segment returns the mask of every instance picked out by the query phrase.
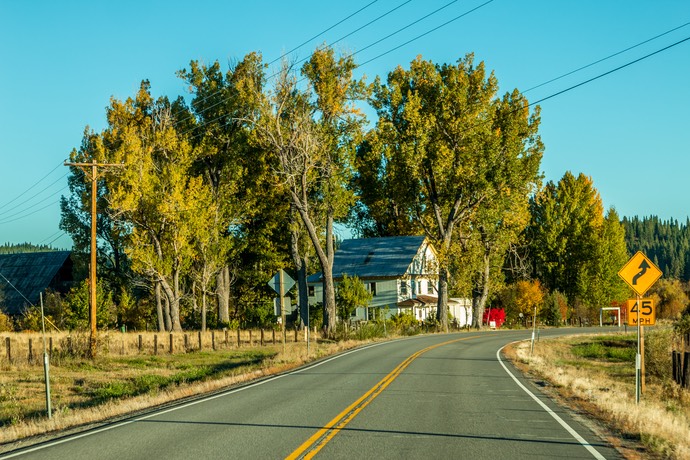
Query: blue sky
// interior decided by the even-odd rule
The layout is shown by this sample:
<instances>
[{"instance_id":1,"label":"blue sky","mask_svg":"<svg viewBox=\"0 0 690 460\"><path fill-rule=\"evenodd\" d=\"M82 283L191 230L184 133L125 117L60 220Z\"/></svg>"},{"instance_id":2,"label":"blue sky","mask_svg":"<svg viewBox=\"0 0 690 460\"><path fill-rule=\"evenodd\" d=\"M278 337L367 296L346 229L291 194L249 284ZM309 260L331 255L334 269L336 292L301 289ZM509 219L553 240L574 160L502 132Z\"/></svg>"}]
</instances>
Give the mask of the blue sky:
<instances>
[{"instance_id":1,"label":"blue sky","mask_svg":"<svg viewBox=\"0 0 690 460\"><path fill-rule=\"evenodd\" d=\"M502 92L517 88L523 91L675 28L684 26L648 43L569 76L525 93L531 102L539 100L690 37L690 2L686 0L637 1L633 0L529 1L495 0L479 8L486 0L456 1L439 12L373 46L368 46L447 4L451 0L359 0L348 2L298 1L282 2L182 1L36 1L0 0L0 216L0 243L34 242L69 248L70 239L59 231L59 196L66 193L67 168L61 165L72 149L79 146L86 125L97 131L105 129L105 110L111 97L124 99L134 94L142 78L151 80L153 94L174 98L188 93L174 73L194 60L210 63L217 60L225 67L251 51L260 51L268 63L360 9L365 9L290 54L294 59L304 59L318 45L333 42L363 27L334 45L339 52L353 53L370 81L400 65L405 67L418 55L438 63L453 62L470 51L496 73ZM652 215L685 221L690 212L690 40L543 103L541 133L546 149L541 167L546 179L556 181L567 171L591 175L606 207L614 206L621 216ZM475 12L443 25L478 6ZM364 27L397 6L396 10Z\"/></svg>"}]
</instances>

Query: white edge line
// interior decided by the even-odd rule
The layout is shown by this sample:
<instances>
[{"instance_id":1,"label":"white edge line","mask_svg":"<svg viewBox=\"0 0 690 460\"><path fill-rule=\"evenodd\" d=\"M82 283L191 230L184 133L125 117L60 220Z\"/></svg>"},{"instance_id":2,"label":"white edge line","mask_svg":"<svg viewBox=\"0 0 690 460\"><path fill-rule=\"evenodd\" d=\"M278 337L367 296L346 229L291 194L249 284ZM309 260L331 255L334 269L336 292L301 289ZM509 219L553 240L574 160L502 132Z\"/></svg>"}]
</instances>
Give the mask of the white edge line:
<instances>
[{"instance_id":1,"label":"white edge line","mask_svg":"<svg viewBox=\"0 0 690 460\"><path fill-rule=\"evenodd\" d=\"M505 347L520 341L515 341L503 346L495 353L498 361L506 372L522 390L523 390L563 427L584 447L598 460L606 460L604 456L602 455L576 431L557 414L552 410L533 393L520 382L506 366L501 359L500 354Z\"/></svg>"},{"instance_id":2,"label":"white edge line","mask_svg":"<svg viewBox=\"0 0 690 460\"><path fill-rule=\"evenodd\" d=\"M0 454L0 459L9 459L34 452L65 443L69 442L124 426L178 410L193 406L197 404L233 394L268 383L286 376L300 373L314 368L356 352L394 342L392 341L385 341L354 349L304 367L296 370L273 376L257 382L247 384L241 387L221 392L207 397L203 397L187 403L164 410L154 412L144 416L129 420L112 424L96 429L77 434L58 440L45 443L34 447L30 447L17 452L6 455Z\"/></svg>"}]
</instances>

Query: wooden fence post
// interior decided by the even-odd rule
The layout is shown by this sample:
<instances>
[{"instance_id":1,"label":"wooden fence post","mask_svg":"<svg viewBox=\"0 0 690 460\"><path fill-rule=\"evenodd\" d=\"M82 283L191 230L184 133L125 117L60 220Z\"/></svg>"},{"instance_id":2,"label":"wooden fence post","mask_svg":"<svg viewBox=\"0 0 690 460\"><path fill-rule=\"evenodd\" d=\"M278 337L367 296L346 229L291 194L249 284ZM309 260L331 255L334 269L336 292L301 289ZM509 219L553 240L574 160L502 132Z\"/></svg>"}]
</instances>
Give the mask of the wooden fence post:
<instances>
[{"instance_id":1,"label":"wooden fence post","mask_svg":"<svg viewBox=\"0 0 690 460\"><path fill-rule=\"evenodd\" d=\"M185 353L189 351L188 336L187 334L184 334L184 347Z\"/></svg>"},{"instance_id":2,"label":"wooden fence post","mask_svg":"<svg viewBox=\"0 0 690 460\"><path fill-rule=\"evenodd\" d=\"M241 335L240 328L238 328L237 331L237 343L238 349L241 345L241 338L240 333Z\"/></svg>"},{"instance_id":3,"label":"wooden fence post","mask_svg":"<svg viewBox=\"0 0 690 460\"><path fill-rule=\"evenodd\" d=\"M29 338L28 343L28 362L31 363L33 362L33 342L32 338Z\"/></svg>"},{"instance_id":4,"label":"wooden fence post","mask_svg":"<svg viewBox=\"0 0 690 460\"><path fill-rule=\"evenodd\" d=\"M212 329L211 334L212 350L216 351L215 336L215 331L213 330Z\"/></svg>"},{"instance_id":5,"label":"wooden fence post","mask_svg":"<svg viewBox=\"0 0 690 460\"><path fill-rule=\"evenodd\" d=\"M253 330L249 329L249 346L251 347L253 346L252 331Z\"/></svg>"},{"instance_id":6,"label":"wooden fence post","mask_svg":"<svg viewBox=\"0 0 690 460\"><path fill-rule=\"evenodd\" d=\"M685 388L690 388L690 352L685 351L683 354L682 382L682 386Z\"/></svg>"},{"instance_id":7,"label":"wooden fence post","mask_svg":"<svg viewBox=\"0 0 690 460\"><path fill-rule=\"evenodd\" d=\"M225 341L225 346L228 347L229 345L229 332L226 328L224 331Z\"/></svg>"},{"instance_id":8,"label":"wooden fence post","mask_svg":"<svg viewBox=\"0 0 690 460\"><path fill-rule=\"evenodd\" d=\"M154 355L157 355L158 351L158 338L156 333L154 336Z\"/></svg>"},{"instance_id":9,"label":"wooden fence post","mask_svg":"<svg viewBox=\"0 0 690 460\"><path fill-rule=\"evenodd\" d=\"M273 329L272 332L272 341L273 345L276 345L276 338L275 329Z\"/></svg>"},{"instance_id":10,"label":"wooden fence post","mask_svg":"<svg viewBox=\"0 0 690 460\"><path fill-rule=\"evenodd\" d=\"M143 341L142 335L138 335L138 349L139 353L142 353Z\"/></svg>"},{"instance_id":11,"label":"wooden fence post","mask_svg":"<svg viewBox=\"0 0 690 460\"><path fill-rule=\"evenodd\" d=\"M174 340L173 333L170 333L169 336L169 353L172 354L173 354L174 350Z\"/></svg>"},{"instance_id":12,"label":"wooden fence post","mask_svg":"<svg viewBox=\"0 0 690 460\"><path fill-rule=\"evenodd\" d=\"M294 342L297 343L298 341L298 331L296 327L294 330Z\"/></svg>"},{"instance_id":13,"label":"wooden fence post","mask_svg":"<svg viewBox=\"0 0 690 460\"><path fill-rule=\"evenodd\" d=\"M49 338L49 345L48 354L50 358L52 358L53 344L53 340L52 336L50 337Z\"/></svg>"},{"instance_id":14,"label":"wooden fence post","mask_svg":"<svg viewBox=\"0 0 690 460\"><path fill-rule=\"evenodd\" d=\"M264 346L264 331L262 327L260 330L260 345L263 346Z\"/></svg>"},{"instance_id":15,"label":"wooden fence post","mask_svg":"<svg viewBox=\"0 0 690 460\"><path fill-rule=\"evenodd\" d=\"M10 363L12 362L11 347L11 341L10 337L6 337L5 341L6 349L6 353L7 359Z\"/></svg>"},{"instance_id":16,"label":"wooden fence post","mask_svg":"<svg viewBox=\"0 0 690 460\"><path fill-rule=\"evenodd\" d=\"M200 331L198 331L198 339L199 351L203 350L202 349L202 332Z\"/></svg>"}]
</instances>

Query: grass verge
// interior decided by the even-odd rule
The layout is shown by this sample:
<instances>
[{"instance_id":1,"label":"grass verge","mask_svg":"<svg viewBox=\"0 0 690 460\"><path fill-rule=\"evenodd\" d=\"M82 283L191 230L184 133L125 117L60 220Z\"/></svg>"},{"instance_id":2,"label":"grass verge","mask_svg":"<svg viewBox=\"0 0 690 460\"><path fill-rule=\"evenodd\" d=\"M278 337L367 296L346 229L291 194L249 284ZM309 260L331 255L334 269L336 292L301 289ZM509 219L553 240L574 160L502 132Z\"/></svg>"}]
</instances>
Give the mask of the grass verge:
<instances>
[{"instance_id":1,"label":"grass verge","mask_svg":"<svg viewBox=\"0 0 690 460\"><path fill-rule=\"evenodd\" d=\"M38 441L37 436L59 432L71 428L90 425L175 401L219 390L265 376L288 370L310 361L360 345L361 341L323 342L310 344L310 356L307 360L305 343L288 343L283 351L283 345L211 351L199 351L170 355L103 355L94 360L75 357L62 357L51 364L50 371L52 418L48 420L46 413L44 374L42 366L2 362L0 366L0 453L15 448L17 440L25 444Z\"/></svg>"},{"instance_id":2,"label":"grass verge","mask_svg":"<svg viewBox=\"0 0 690 460\"><path fill-rule=\"evenodd\" d=\"M542 340L531 355L529 342L514 344L506 349L506 354L518 368L531 375L550 383L562 402L602 421L619 439L617 445L627 458L659 458L690 459L690 394L667 378L670 356L670 341L664 340L671 335L667 329L659 328L648 332L645 340L649 342L650 348L645 354L646 376L646 388L638 406L635 396L635 359L637 342L635 334L615 334L579 336Z\"/></svg>"}]
</instances>

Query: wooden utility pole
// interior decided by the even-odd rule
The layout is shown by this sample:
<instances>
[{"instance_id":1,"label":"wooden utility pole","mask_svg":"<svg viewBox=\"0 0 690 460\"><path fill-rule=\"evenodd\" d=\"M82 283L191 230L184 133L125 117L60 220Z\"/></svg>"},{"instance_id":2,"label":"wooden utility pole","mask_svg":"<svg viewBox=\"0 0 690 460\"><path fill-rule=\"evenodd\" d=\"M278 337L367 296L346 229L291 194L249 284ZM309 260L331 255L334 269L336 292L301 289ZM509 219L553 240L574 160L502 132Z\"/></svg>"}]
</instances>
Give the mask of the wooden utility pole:
<instances>
[{"instance_id":1,"label":"wooden utility pole","mask_svg":"<svg viewBox=\"0 0 690 460\"><path fill-rule=\"evenodd\" d=\"M91 229L90 252L90 260L89 291L90 289L89 302L90 343L89 350L89 356L93 359L96 355L97 336L96 315L96 298L97 286L96 267L97 237L96 233L97 225L97 167L123 167L123 164L97 163L94 158L91 163L71 163L65 162L64 166L73 166L83 168L84 172L88 175L88 168L91 168Z\"/></svg>"}]
</instances>

